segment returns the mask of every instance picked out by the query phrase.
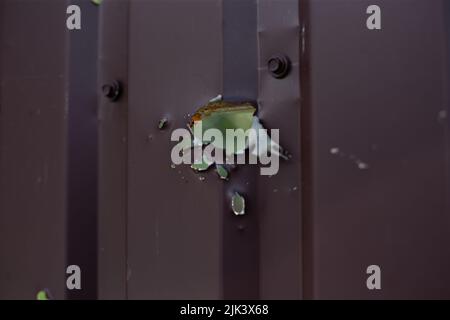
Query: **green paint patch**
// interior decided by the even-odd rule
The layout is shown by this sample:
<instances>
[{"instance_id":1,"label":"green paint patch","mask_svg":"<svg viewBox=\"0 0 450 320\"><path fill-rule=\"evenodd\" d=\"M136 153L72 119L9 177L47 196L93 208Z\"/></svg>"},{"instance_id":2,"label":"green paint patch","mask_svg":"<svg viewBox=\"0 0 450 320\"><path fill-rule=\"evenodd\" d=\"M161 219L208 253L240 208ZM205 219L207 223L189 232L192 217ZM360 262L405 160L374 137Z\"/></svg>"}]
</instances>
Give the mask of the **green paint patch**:
<instances>
[{"instance_id":1,"label":"green paint patch","mask_svg":"<svg viewBox=\"0 0 450 320\"><path fill-rule=\"evenodd\" d=\"M232 198L232 202L231 204L232 210L234 213L234 214L238 216L246 214L245 213L245 199L238 193L236 191Z\"/></svg>"},{"instance_id":2,"label":"green paint patch","mask_svg":"<svg viewBox=\"0 0 450 320\"><path fill-rule=\"evenodd\" d=\"M216 164L216 171L219 177L224 180L228 180L229 174L229 173L226 168L222 165L220 165Z\"/></svg>"},{"instance_id":3,"label":"green paint patch","mask_svg":"<svg viewBox=\"0 0 450 320\"><path fill-rule=\"evenodd\" d=\"M46 291L44 290L42 290L38 292L36 296L36 300L49 300L49 298Z\"/></svg>"},{"instance_id":4,"label":"green paint patch","mask_svg":"<svg viewBox=\"0 0 450 320\"><path fill-rule=\"evenodd\" d=\"M257 109L250 103L235 103L223 101L214 101L198 109L191 118L190 126L196 139L202 140L205 131L211 129L215 129L220 131L225 140L227 136L227 130L242 130L245 132L252 127L253 117ZM203 144L211 142L216 147L225 150L226 141L205 141L203 139ZM245 149L245 141L236 144L234 152L238 153Z\"/></svg>"},{"instance_id":5,"label":"green paint patch","mask_svg":"<svg viewBox=\"0 0 450 320\"><path fill-rule=\"evenodd\" d=\"M202 163L198 163L198 164L195 163L191 165L191 168L194 170L199 172L208 170L211 165L211 163L208 163L204 161Z\"/></svg>"},{"instance_id":6,"label":"green paint patch","mask_svg":"<svg viewBox=\"0 0 450 320\"><path fill-rule=\"evenodd\" d=\"M165 118L161 119L158 123L158 127L161 131L162 130L166 127L168 120Z\"/></svg>"}]
</instances>

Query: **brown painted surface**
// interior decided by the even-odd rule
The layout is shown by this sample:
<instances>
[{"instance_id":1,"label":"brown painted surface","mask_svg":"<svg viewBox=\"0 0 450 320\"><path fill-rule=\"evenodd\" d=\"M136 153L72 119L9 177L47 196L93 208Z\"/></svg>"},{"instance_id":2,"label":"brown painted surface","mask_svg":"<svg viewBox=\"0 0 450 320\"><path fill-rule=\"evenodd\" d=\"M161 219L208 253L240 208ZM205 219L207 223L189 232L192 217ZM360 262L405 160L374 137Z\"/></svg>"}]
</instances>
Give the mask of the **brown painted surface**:
<instances>
[{"instance_id":1,"label":"brown painted surface","mask_svg":"<svg viewBox=\"0 0 450 320\"><path fill-rule=\"evenodd\" d=\"M260 208L258 204L257 181L259 174L259 167L252 165L241 165L230 173L230 180L223 184L221 192L222 200L221 228L222 232L222 265L221 269L222 293L222 299L258 299L260 295L260 228L259 224L260 214ZM223 95L225 99L235 99L239 101L252 101L254 106L258 95L258 77L257 66L258 62L257 47L257 2L250 0L228 0L222 2L223 30L223 61L222 65L223 73ZM238 217L234 215L231 209L231 197L236 192L245 197L246 203L246 215ZM239 47L239 54L235 51Z\"/></svg>"},{"instance_id":2,"label":"brown painted surface","mask_svg":"<svg viewBox=\"0 0 450 320\"><path fill-rule=\"evenodd\" d=\"M81 268L82 290L67 290L66 294L68 299L95 299L97 295L97 262L98 258L97 237L98 189L97 185L98 177L98 91L97 87L98 43L98 8L89 0L77 0L70 2L79 6L82 13L81 30L67 32L69 43L69 53L68 57L69 77L66 81L68 106L67 175L67 209L68 217L66 226L67 230L67 244L66 253L67 265L76 265Z\"/></svg>"},{"instance_id":3,"label":"brown painted surface","mask_svg":"<svg viewBox=\"0 0 450 320\"><path fill-rule=\"evenodd\" d=\"M378 0L382 10L382 31L369 31L366 27L366 8L372 2L364 0L188 0L110 0L97 7L86 0L88 29L70 38L65 27L66 2L0 0L0 298L34 298L37 291L48 287L55 298L146 299L197 299L450 298L449 204L448 117L448 33L443 0ZM216 95L258 102L258 115L267 128L280 128L280 143L292 154L292 159L280 163L280 173L270 178L259 175L259 168L244 166L232 172L230 182L219 181L214 171L196 175L187 165L171 168L171 130L185 127L191 113ZM88 267L85 291L73 295L65 292L66 264L76 264ZM267 70L267 60L274 54L287 54L292 62L291 72L285 79L274 79ZM368 291L366 268L374 263L382 269L382 291ZM101 85L119 80L125 91L115 103L101 96ZM233 190L246 196L248 215L235 217L229 206ZM159 131L158 121L167 117L169 126ZM89 72L75 72L76 68L89 68ZM41 28L25 27L37 23Z\"/></svg>"},{"instance_id":4,"label":"brown painted surface","mask_svg":"<svg viewBox=\"0 0 450 320\"><path fill-rule=\"evenodd\" d=\"M170 136L173 129L186 127L188 114L222 92L222 39L221 0L188 2L172 1L133 1L130 7L129 72L129 95L128 222L128 297L144 299L185 298L221 298L221 256L222 182L210 174L204 182L187 165L171 169L170 151L172 146ZM169 120L167 130L158 131L158 121L165 117Z\"/></svg>"},{"instance_id":5,"label":"brown painted surface","mask_svg":"<svg viewBox=\"0 0 450 320\"><path fill-rule=\"evenodd\" d=\"M102 86L116 80L121 82L123 91L118 101L112 103L109 99L102 97L99 101L99 172L98 247L98 299L126 299L127 293L127 189L128 133L128 49L129 1L105 1L100 8L99 27L99 77L97 89L100 94Z\"/></svg>"},{"instance_id":6,"label":"brown painted surface","mask_svg":"<svg viewBox=\"0 0 450 320\"><path fill-rule=\"evenodd\" d=\"M260 223L260 239L261 299L298 299L302 297L301 287L301 280L302 269L301 265L302 243L300 200L302 192L300 170L301 157L300 148L300 73L299 56L300 32L299 9L298 1L275 1L266 0L258 2L259 88L259 116L267 129L280 129L280 143L293 157L287 161L280 159L280 172L272 177L258 176L257 197L256 201ZM267 62L271 56L277 54L284 54L290 57L292 65L290 74L285 78L280 80L272 77L267 69Z\"/></svg>"},{"instance_id":7,"label":"brown painted surface","mask_svg":"<svg viewBox=\"0 0 450 320\"><path fill-rule=\"evenodd\" d=\"M377 1L382 10L382 31L369 31L365 26L365 11L370 1L317 0L309 2L306 27L308 52L305 61L305 80L307 84L304 108L308 130L302 132L304 171L308 173L305 190L308 252L306 277L311 281L305 296L311 298L388 298L450 298L450 277L448 271L450 266L448 192L448 119L439 117L448 109L447 53L443 1ZM373 264L380 265L382 272L382 290L369 291L366 287L366 267ZM357 159L367 164L368 168L364 170L358 168ZM340 148L337 156L330 153L331 148Z\"/></svg>"},{"instance_id":8,"label":"brown painted surface","mask_svg":"<svg viewBox=\"0 0 450 320\"><path fill-rule=\"evenodd\" d=\"M0 259L0 298L17 299L34 299L38 291L48 287L54 298L63 299L65 295L66 231L66 161L67 121L66 80L68 76L66 65L67 50L65 25L65 5L44 0L31 2L7 0L0 2ZM24 21L30 26L25 28Z\"/></svg>"},{"instance_id":9,"label":"brown painted surface","mask_svg":"<svg viewBox=\"0 0 450 320\"><path fill-rule=\"evenodd\" d=\"M0 297L12 299L34 299L39 290L48 289L52 297L58 299L96 299L97 227L97 192L96 133L97 129L96 50L96 9L89 0L76 1L83 9L82 31L69 32L66 27L66 3L61 1L8 1L1 1L0 46L1 50L0 89L0 246ZM66 269L68 265L79 265L82 271L82 291L66 291Z\"/></svg>"}]
</instances>

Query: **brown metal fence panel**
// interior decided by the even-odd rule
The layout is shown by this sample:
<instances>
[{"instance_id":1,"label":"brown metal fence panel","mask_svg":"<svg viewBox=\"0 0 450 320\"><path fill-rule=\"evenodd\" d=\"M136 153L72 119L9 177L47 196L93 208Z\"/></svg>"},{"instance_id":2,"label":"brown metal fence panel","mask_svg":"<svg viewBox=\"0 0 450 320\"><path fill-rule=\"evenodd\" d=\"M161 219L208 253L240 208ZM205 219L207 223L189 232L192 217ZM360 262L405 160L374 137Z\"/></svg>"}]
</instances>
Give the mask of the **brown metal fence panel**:
<instances>
[{"instance_id":1,"label":"brown metal fence panel","mask_svg":"<svg viewBox=\"0 0 450 320\"><path fill-rule=\"evenodd\" d=\"M130 7L129 88L128 229L128 298L221 298L221 240L222 190L221 182L213 178L201 182L188 166L171 168L170 150L172 146L170 135L173 128L186 128L187 114L222 92L222 36L221 1L182 2L181 1L132 1ZM164 118L168 118L168 129L161 132L158 128L158 122Z\"/></svg>"},{"instance_id":2,"label":"brown metal fence panel","mask_svg":"<svg viewBox=\"0 0 450 320\"><path fill-rule=\"evenodd\" d=\"M382 13L382 30L369 30L366 26L368 0L105 0L98 7L88 0L74 1L82 7L84 28L75 32L65 29L67 1L45 0L4 0L0 2L0 298L34 299L38 291L47 288L56 299L199 299L450 298L449 199L449 18L450 6L445 0L378 0ZM187 165L171 165L171 131L185 127L193 111L221 93L225 99L255 102L258 116L267 129L280 129L280 142L290 155L289 160L280 160L280 172L272 177L260 176L259 167L245 164L230 172L229 182L219 179L214 171L197 174ZM66 289L66 268L70 263L82 266L83 291ZM366 285L368 266L381 266L382 290L369 290ZM237 191L246 198L246 215L236 216L230 208L231 195ZM291 65L286 76L268 63L274 58L282 66ZM163 128L157 127L161 119L168 120ZM114 100L114 88L119 88L120 95Z\"/></svg>"},{"instance_id":3,"label":"brown metal fence panel","mask_svg":"<svg viewBox=\"0 0 450 320\"><path fill-rule=\"evenodd\" d=\"M128 146L128 55L129 15L129 1L109 1L102 4L99 14L99 76L98 88L106 84L110 84L116 81L120 82L123 88L120 98L113 102L103 96L99 101L99 161L98 165L99 171L98 185L99 183L98 230L98 297L102 299L125 299L127 294L127 214L128 182L127 178Z\"/></svg>"},{"instance_id":4,"label":"brown metal fence panel","mask_svg":"<svg viewBox=\"0 0 450 320\"><path fill-rule=\"evenodd\" d=\"M448 271L450 266L449 199L448 152L448 59L444 1L377 1L382 10L382 30L372 31L365 28L365 17L361 15L372 1L334 1L318 0L308 2L306 33L308 50L305 65L305 117L308 129L302 137L304 170L308 175L304 181L308 190L305 199L308 236L310 247L306 261L311 283L306 294L312 298L450 298L450 279ZM381 290L368 290L366 286L366 267L378 264L382 273Z\"/></svg>"},{"instance_id":5,"label":"brown metal fence panel","mask_svg":"<svg viewBox=\"0 0 450 320\"><path fill-rule=\"evenodd\" d=\"M0 2L0 297L11 299L34 299L37 291L48 288L54 297L63 299L65 295L66 241L66 181L67 116L66 81L68 74L66 60L68 49L66 44L67 34L66 29L59 26L65 22L65 16L60 14L66 8L63 2L54 3L45 0L28 2L7 0ZM40 25L31 31L28 27L24 28L24 20L30 25ZM45 16L45 25L41 22Z\"/></svg>"},{"instance_id":6,"label":"brown metal fence panel","mask_svg":"<svg viewBox=\"0 0 450 320\"><path fill-rule=\"evenodd\" d=\"M300 65L301 23L299 19L299 13L301 9L298 1L276 1L264 0L258 2L259 95L259 116L268 128L280 128L280 144L292 155L288 161L280 160L280 171L272 177L258 176L258 195L260 226L260 241L261 297L265 299L298 299L302 297L302 213L300 209L300 202L302 189L300 171L301 158L300 147L300 114L301 110L300 91ZM287 77L282 79L274 78L268 70L268 60L275 55L286 55L291 60L291 70Z\"/></svg>"}]
</instances>

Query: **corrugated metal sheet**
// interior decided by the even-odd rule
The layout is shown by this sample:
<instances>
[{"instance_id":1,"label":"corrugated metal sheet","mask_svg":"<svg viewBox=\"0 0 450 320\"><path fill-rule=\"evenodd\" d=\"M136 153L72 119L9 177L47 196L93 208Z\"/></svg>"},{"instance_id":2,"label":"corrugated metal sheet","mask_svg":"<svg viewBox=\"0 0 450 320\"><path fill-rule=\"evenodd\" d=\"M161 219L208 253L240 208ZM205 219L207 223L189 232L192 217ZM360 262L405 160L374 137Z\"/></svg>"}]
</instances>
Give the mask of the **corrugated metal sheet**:
<instances>
[{"instance_id":1,"label":"corrugated metal sheet","mask_svg":"<svg viewBox=\"0 0 450 320\"><path fill-rule=\"evenodd\" d=\"M448 115L448 6L444 0L377 1L382 10L382 30L370 31L365 27L367 0L216 0L178 1L108 0L97 7L87 0L78 1L83 13L83 30L69 32L65 27L67 1L5 1L0 1L0 209L0 298L34 298L37 291L47 287L56 299L191 299L450 298L449 264ZM220 181L211 171L203 181L187 166L171 167L171 131L185 126L190 113L220 93L227 99L257 101L259 116L267 128L280 128L280 141L293 157L281 163L281 172L270 178L259 175L259 168L244 165L233 172L229 182ZM292 63L288 77L275 79L266 66L270 56L286 55ZM82 266L82 292L65 290L67 264ZM230 211L230 194L237 190L247 198L248 214L240 218ZM374 263L382 269L382 290L368 290L366 268ZM115 103L102 95L101 86L119 81L123 92ZM167 117L167 129L158 130L158 121Z\"/></svg>"}]
</instances>

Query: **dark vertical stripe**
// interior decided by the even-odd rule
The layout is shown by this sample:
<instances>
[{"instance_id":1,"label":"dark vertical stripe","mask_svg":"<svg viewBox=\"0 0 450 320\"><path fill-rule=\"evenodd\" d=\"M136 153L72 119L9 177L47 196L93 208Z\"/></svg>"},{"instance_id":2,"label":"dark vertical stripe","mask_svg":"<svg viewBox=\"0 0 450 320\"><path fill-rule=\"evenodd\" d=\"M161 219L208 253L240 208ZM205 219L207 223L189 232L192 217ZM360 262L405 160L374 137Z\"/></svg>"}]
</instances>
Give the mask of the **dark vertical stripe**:
<instances>
[{"instance_id":1,"label":"dark vertical stripe","mask_svg":"<svg viewBox=\"0 0 450 320\"><path fill-rule=\"evenodd\" d=\"M256 178L259 172L257 166L241 166L237 172L233 174L233 178L224 187L223 240L223 295L225 299L257 299L259 295L259 246L258 209L256 190ZM224 21L223 28L224 53L223 58L223 94L226 99L256 101L258 93L257 55L257 19L256 0L223 0L223 17ZM230 202L231 196L236 190L246 198L246 215L239 217L232 215Z\"/></svg>"},{"instance_id":2,"label":"dark vertical stripe","mask_svg":"<svg viewBox=\"0 0 450 320\"><path fill-rule=\"evenodd\" d=\"M223 59L224 71L224 94L227 98L248 99L256 99L258 92L257 57L257 25L256 0L224 0L223 9L224 21L223 25L224 45L224 54Z\"/></svg>"},{"instance_id":3,"label":"dark vertical stripe","mask_svg":"<svg viewBox=\"0 0 450 320\"><path fill-rule=\"evenodd\" d=\"M68 136L69 141L68 154L68 241L67 264L81 266L81 290L67 290L67 299L95 299L97 295L97 160L97 118L96 114L97 104L97 21L99 8L87 0L77 0L71 2L81 7L81 30L68 31L70 44L69 73L68 85L69 91Z\"/></svg>"}]
</instances>

